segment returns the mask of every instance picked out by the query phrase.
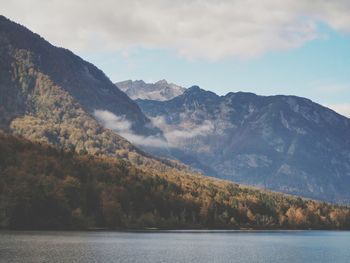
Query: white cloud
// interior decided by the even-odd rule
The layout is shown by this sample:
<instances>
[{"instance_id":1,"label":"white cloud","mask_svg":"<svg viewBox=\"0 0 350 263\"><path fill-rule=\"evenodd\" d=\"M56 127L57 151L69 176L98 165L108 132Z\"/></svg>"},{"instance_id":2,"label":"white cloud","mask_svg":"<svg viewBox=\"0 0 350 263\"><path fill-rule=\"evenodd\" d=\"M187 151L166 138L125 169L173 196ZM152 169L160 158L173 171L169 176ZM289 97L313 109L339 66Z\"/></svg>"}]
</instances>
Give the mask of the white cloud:
<instances>
[{"instance_id":1,"label":"white cloud","mask_svg":"<svg viewBox=\"0 0 350 263\"><path fill-rule=\"evenodd\" d=\"M334 29L344 32L350 32L350 1L346 0L259 0L247 0L243 1L233 0L151 0L147 1L141 0L77 0L73 1L63 0L0 0L0 7L3 14L27 26L54 43L78 51L94 50L101 51L118 51L122 52L134 48L162 48L174 50L179 54L188 58L206 58L214 60L232 56L237 57L248 57L257 56L271 50L284 50L301 46L306 42L323 36L316 26L318 22L324 23Z\"/></svg>"},{"instance_id":2,"label":"white cloud","mask_svg":"<svg viewBox=\"0 0 350 263\"><path fill-rule=\"evenodd\" d=\"M103 110L95 110L94 115L99 122L106 128L110 129L116 132L120 135L128 140L132 143L142 146L163 147L167 147L168 143L161 138L154 136L144 136L136 134L131 130L132 123L125 118L125 116L118 116L109 111Z\"/></svg>"},{"instance_id":3,"label":"white cloud","mask_svg":"<svg viewBox=\"0 0 350 263\"><path fill-rule=\"evenodd\" d=\"M166 140L162 138L154 136L144 136L136 134L131 130L132 123L123 116L118 116L109 111L105 110L95 110L94 115L99 122L106 128L110 129L114 131L131 142L136 145L143 146L166 148L174 148L178 147L187 140L199 136L204 136L210 134L214 128L213 124L209 121L205 121L201 124L196 126L192 126L187 128L175 128L167 124L163 117L158 117L152 119L153 124L158 127L163 131L164 136Z\"/></svg>"},{"instance_id":4,"label":"white cloud","mask_svg":"<svg viewBox=\"0 0 350 263\"><path fill-rule=\"evenodd\" d=\"M211 122L209 121L204 121L204 123L198 126L193 127L186 129L173 130L171 131L166 133L165 135L169 141L175 141L187 139L192 138L199 136L202 136L206 135L213 130L213 126Z\"/></svg>"},{"instance_id":5,"label":"white cloud","mask_svg":"<svg viewBox=\"0 0 350 263\"><path fill-rule=\"evenodd\" d=\"M346 116L346 117L350 118L350 104L329 104L331 105L326 105L326 106L342 115Z\"/></svg>"},{"instance_id":6,"label":"white cloud","mask_svg":"<svg viewBox=\"0 0 350 263\"><path fill-rule=\"evenodd\" d=\"M128 120L127 121L123 115L123 117L117 116L111 112L110 111L100 110L95 110L94 113L95 117L103 124L103 126L109 129L114 130L120 132L128 132L131 130L132 124Z\"/></svg>"},{"instance_id":7,"label":"white cloud","mask_svg":"<svg viewBox=\"0 0 350 263\"><path fill-rule=\"evenodd\" d=\"M198 125L194 125L192 124L187 127L181 127L169 125L165 120L164 117L157 117L151 119L154 125L158 127L162 130L164 135L168 142L171 147L177 147L184 143L189 139L194 138L198 136L205 136L211 134L214 130L214 126L212 122L208 120L206 120L202 123Z\"/></svg>"}]
</instances>

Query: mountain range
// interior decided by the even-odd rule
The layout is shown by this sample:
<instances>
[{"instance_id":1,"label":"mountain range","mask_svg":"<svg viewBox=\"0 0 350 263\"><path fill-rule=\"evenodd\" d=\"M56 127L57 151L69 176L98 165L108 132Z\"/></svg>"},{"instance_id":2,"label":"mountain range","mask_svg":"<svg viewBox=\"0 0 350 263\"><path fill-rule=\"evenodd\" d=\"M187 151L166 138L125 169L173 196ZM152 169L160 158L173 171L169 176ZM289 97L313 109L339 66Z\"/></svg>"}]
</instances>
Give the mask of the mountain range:
<instances>
[{"instance_id":1,"label":"mountain range","mask_svg":"<svg viewBox=\"0 0 350 263\"><path fill-rule=\"evenodd\" d=\"M236 155L227 146L231 145L236 150L244 149L253 151L260 140L273 141L272 145L258 144L261 154L268 148L268 160L275 161L273 153L284 153L279 144L272 140L279 130L272 125L283 119L276 119L276 108L255 95L256 101L248 106L238 97L229 100L195 87L184 90L177 96L170 90L174 97L161 101L141 100L133 101L107 78L101 70L68 50L54 46L26 28L0 15L0 224L0 228L47 229L64 229L98 227L118 228L167 227L274 228L349 228L350 212L348 208L256 189L240 186L231 182L205 177L181 162L165 157L174 157L217 177L235 179L218 173L241 166L220 170L220 160L213 158L214 153L229 158ZM325 147L340 149L334 163L347 161L345 148L349 141L345 138L349 120L325 109L325 113L317 117L309 113L303 106L293 111L297 116L301 112L322 126L329 139L324 142L321 132L319 149L321 154ZM298 134L308 133L309 118L293 128L287 110L282 124ZM339 197L344 194L333 177L329 177ZM233 109L241 114L230 114L229 101L238 107ZM348 185L344 176L338 176L344 187ZM158 153L158 157L145 152L145 148ZM255 162L260 163L260 159L252 159L250 164ZM317 153L309 151L305 158ZM335 143L333 138L336 134L340 138ZM223 138L228 145L219 144ZM293 152L298 153L298 143ZM347 169L339 164L338 169ZM287 180L284 187L289 187Z\"/></svg>"},{"instance_id":2,"label":"mountain range","mask_svg":"<svg viewBox=\"0 0 350 263\"><path fill-rule=\"evenodd\" d=\"M308 99L294 96L259 96L255 94L242 92L229 93L224 96L219 96L212 92L194 86L185 90L183 94L166 101L137 99L136 101L142 110L163 132L168 142L168 148L157 147L150 150L155 154L164 155L177 159L192 166L208 175L241 183L312 198L334 202L350 203L350 194L348 190L350 183L350 120L339 114Z\"/></svg>"}]
</instances>

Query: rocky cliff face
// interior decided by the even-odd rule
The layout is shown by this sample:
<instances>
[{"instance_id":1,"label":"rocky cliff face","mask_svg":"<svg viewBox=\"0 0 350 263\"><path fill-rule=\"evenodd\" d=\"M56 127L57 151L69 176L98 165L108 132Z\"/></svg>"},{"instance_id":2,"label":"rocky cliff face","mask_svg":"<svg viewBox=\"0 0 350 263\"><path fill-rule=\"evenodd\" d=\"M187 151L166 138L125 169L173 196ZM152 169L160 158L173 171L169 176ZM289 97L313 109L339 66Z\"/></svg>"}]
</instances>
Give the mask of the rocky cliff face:
<instances>
[{"instance_id":1,"label":"rocky cliff face","mask_svg":"<svg viewBox=\"0 0 350 263\"><path fill-rule=\"evenodd\" d=\"M147 99L152 100L165 101L173 98L177 96L182 94L186 89L173 83L169 83L165 80L161 80L157 82L153 83L146 83L142 80L137 80L135 81L129 80L120 82L114 84L123 91L132 99Z\"/></svg>"},{"instance_id":2,"label":"rocky cliff face","mask_svg":"<svg viewBox=\"0 0 350 263\"><path fill-rule=\"evenodd\" d=\"M350 194L348 190L350 183L350 120L330 110L307 99L293 96L260 96L250 93L230 93L224 96L219 96L214 93L203 90L198 87L191 87L181 95L171 100L162 102L145 100L137 100L140 107L163 131L173 149L170 154L183 161L196 160L190 164L210 175L231 180L242 183L308 197L337 202L350 203Z\"/></svg>"}]
</instances>

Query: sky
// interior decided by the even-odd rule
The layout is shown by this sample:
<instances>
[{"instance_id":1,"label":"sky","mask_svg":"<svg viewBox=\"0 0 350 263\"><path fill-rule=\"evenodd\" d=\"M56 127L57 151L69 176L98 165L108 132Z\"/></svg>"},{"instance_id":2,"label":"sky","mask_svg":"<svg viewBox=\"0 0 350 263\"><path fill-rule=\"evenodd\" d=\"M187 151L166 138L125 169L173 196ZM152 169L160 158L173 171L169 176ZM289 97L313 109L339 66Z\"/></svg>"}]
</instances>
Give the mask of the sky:
<instances>
[{"instance_id":1,"label":"sky","mask_svg":"<svg viewBox=\"0 0 350 263\"><path fill-rule=\"evenodd\" d=\"M0 0L0 9L2 14L36 32L55 45L67 48L99 67L114 82L130 79L134 80L142 79L150 83L162 79L187 87L196 85L223 95L229 92L245 91L263 95L285 94L306 97L350 117L350 0L344 0L247 0L243 1L231 0L95 0Z\"/></svg>"}]
</instances>

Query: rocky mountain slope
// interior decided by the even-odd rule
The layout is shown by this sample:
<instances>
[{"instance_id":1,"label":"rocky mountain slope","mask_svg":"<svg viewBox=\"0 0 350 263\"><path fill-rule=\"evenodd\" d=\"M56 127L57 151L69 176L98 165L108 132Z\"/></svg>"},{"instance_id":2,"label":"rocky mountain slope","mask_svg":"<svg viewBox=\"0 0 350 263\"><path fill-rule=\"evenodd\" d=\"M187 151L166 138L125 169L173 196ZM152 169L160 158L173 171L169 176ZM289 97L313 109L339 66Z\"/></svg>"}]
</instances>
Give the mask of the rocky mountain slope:
<instances>
[{"instance_id":1,"label":"rocky mountain slope","mask_svg":"<svg viewBox=\"0 0 350 263\"><path fill-rule=\"evenodd\" d=\"M161 80L157 82L153 83L146 83L142 80L138 80L134 81L130 80L119 82L115 84L119 89L123 91L132 99L146 99L162 101L168 100L182 94L186 89L173 83L169 83L165 80Z\"/></svg>"},{"instance_id":2,"label":"rocky mountain slope","mask_svg":"<svg viewBox=\"0 0 350 263\"><path fill-rule=\"evenodd\" d=\"M212 92L206 91L195 86L186 90L183 94L168 101L137 100L140 107L163 131L171 149L167 154L196 167L210 175L238 182L307 197L335 202L350 203L350 194L348 190L350 185L350 120L330 110L307 99L293 96L260 96L250 93L229 93L224 96L219 96ZM164 150L159 150L159 154L164 154Z\"/></svg>"}]
</instances>

